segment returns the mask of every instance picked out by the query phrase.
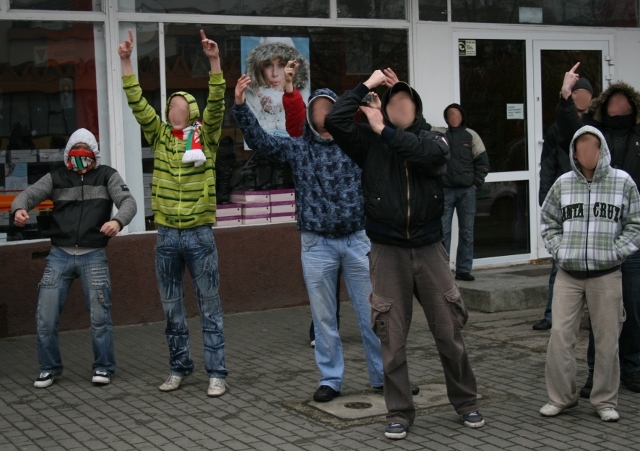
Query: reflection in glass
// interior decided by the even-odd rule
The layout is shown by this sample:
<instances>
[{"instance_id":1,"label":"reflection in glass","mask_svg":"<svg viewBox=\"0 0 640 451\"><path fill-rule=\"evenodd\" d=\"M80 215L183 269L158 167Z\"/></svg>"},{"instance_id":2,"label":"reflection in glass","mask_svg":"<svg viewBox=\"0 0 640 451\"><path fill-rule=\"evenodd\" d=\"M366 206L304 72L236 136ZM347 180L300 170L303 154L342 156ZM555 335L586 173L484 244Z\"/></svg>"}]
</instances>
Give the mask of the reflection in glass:
<instances>
[{"instance_id":1,"label":"reflection in glass","mask_svg":"<svg viewBox=\"0 0 640 451\"><path fill-rule=\"evenodd\" d=\"M467 0L451 0L452 16L452 21L457 22L512 23L583 26L632 27L638 27L638 0L562 0L558 1L528 0L479 0L471 2Z\"/></svg>"},{"instance_id":2,"label":"reflection in glass","mask_svg":"<svg viewBox=\"0 0 640 451\"><path fill-rule=\"evenodd\" d=\"M447 21L447 17L448 9L447 0L419 0L419 20L424 21Z\"/></svg>"},{"instance_id":3,"label":"reflection in glass","mask_svg":"<svg viewBox=\"0 0 640 451\"><path fill-rule=\"evenodd\" d=\"M343 18L363 18L386 19L405 19L405 2L394 0L369 0L365 1L359 0L337 0L338 13L338 17Z\"/></svg>"},{"instance_id":4,"label":"reflection in glass","mask_svg":"<svg viewBox=\"0 0 640 451\"><path fill-rule=\"evenodd\" d=\"M541 74L542 94L543 128L545 132L556 119L556 106L558 102L558 95L566 72L577 62L581 63L578 72L582 78L586 78L591 84L594 90L593 98L597 97L602 90L602 52L598 50L541 50Z\"/></svg>"},{"instance_id":5,"label":"reflection in glass","mask_svg":"<svg viewBox=\"0 0 640 451\"><path fill-rule=\"evenodd\" d=\"M103 35L102 26L87 23L0 21L0 42L6 43L8 49L0 54L0 233L9 241L41 238L47 224L47 215L52 206L45 202L30 213L31 221L25 228L13 227L9 213L10 203L17 194L52 170L63 165L63 152L70 135L78 128L85 128L92 132L100 143L100 133L98 119L98 89L95 70L104 70L104 63L96 65L96 47L104 46L103 42L94 41L94 34Z\"/></svg>"},{"instance_id":6,"label":"reflection in glass","mask_svg":"<svg viewBox=\"0 0 640 451\"><path fill-rule=\"evenodd\" d=\"M9 4L11 9L40 10L53 10L76 11L102 11L101 1L95 0L10 0Z\"/></svg>"},{"instance_id":7,"label":"reflection in glass","mask_svg":"<svg viewBox=\"0 0 640 451\"><path fill-rule=\"evenodd\" d=\"M488 182L483 184L476 193L476 216L474 226L474 258L482 258L529 253L530 249L528 181L510 181L508 182Z\"/></svg>"},{"instance_id":8,"label":"reflection in glass","mask_svg":"<svg viewBox=\"0 0 640 451\"><path fill-rule=\"evenodd\" d=\"M459 61L460 71L460 90L461 104L466 110L466 124L480 135L486 147L492 172L521 171L528 169L526 130L525 41L515 40L477 40L467 39L461 41Z\"/></svg>"},{"instance_id":9,"label":"reflection in glass","mask_svg":"<svg viewBox=\"0 0 640 451\"><path fill-rule=\"evenodd\" d=\"M250 16L285 17L308 17L329 18L329 0L310 0L302 1L280 0L263 1L241 0L221 0L213 1L191 0L118 0L119 11L131 11L132 4L135 3L135 12L152 13L204 14Z\"/></svg>"}]
</instances>

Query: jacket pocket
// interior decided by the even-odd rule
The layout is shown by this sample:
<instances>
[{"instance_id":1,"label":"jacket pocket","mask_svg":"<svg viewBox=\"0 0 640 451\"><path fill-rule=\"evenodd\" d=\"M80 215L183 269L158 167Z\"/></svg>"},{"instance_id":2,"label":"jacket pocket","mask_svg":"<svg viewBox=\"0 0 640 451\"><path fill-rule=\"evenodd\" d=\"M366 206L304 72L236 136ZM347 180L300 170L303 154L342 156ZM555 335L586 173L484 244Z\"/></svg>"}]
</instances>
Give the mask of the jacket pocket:
<instances>
[{"instance_id":1,"label":"jacket pocket","mask_svg":"<svg viewBox=\"0 0 640 451\"><path fill-rule=\"evenodd\" d=\"M384 345L388 346L390 342L389 331L390 327L389 324L390 314L389 312L392 305L393 301L381 297L372 293L370 297L370 301L372 309L371 327L376 335Z\"/></svg>"},{"instance_id":2,"label":"jacket pocket","mask_svg":"<svg viewBox=\"0 0 640 451\"><path fill-rule=\"evenodd\" d=\"M450 307L451 311L453 324L455 325L456 329L462 329L466 323L469 316L463 301L458 287L454 284L452 288L449 291L445 293L445 297Z\"/></svg>"}]
</instances>

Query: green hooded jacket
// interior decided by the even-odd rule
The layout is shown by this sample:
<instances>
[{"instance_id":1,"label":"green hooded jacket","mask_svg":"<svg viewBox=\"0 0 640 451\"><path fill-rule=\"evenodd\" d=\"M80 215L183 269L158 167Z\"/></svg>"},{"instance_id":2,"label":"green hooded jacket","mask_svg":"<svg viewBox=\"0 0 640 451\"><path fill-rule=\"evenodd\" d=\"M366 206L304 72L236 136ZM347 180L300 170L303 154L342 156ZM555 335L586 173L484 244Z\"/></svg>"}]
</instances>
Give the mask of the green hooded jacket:
<instances>
[{"instance_id":1,"label":"green hooded jacket","mask_svg":"<svg viewBox=\"0 0 640 451\"><path fill-rule=\"evenodd\" d=\"M186 150L186 141L176 138L172 133L171 124L163 123L153 108L142 95L142 90L135 75L123 76L123 87L130 107L154 153L154 168L152 184L152 207L156 224L181 229L216 223L215 159L221 135L221 130L224 114L224 96L226 85L222 73L210 73L207 105L204 111L201 133L202 148L207 160L201 167L195 167L193 163L183 163L182 158ZM200 116L197 103L194 97L185 92L176 92L167 101L167 107L173 96L181 95L188 101L190 108L190 124Z\"/></svg>"}]
</instances>

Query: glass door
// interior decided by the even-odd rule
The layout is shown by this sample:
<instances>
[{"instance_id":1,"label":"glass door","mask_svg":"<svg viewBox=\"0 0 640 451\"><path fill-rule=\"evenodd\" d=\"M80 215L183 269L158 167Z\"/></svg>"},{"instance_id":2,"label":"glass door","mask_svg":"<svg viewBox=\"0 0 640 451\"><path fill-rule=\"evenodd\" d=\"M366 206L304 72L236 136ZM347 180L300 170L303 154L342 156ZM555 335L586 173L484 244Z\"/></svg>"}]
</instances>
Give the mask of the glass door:
<instances>
[{"instance_id":1,"label":"glass door","mask_svg":"<svg viewBox=\"0 0 640 451\"><path fill-rule=\"evenodd\" d=\"M556 114L555 110L559 99L559 93L565 73L577 62L581 63L578 72L580 76L587 79L593 87L593 98L597 97L608 84L611 77L609 69L613 63L609 55L610 44L609 40L578 40L574 41L554 40L533 40L534 104L535 117L533 142L531 146L535 149L536 187L536 197L539 189L539 170L545 133L556 120ZM537 258L543 258L548 256L542 239L539 233L539 207L535 215L535 227L538 231L534 238L537 249Z\"/></svg>"}]
</instances>

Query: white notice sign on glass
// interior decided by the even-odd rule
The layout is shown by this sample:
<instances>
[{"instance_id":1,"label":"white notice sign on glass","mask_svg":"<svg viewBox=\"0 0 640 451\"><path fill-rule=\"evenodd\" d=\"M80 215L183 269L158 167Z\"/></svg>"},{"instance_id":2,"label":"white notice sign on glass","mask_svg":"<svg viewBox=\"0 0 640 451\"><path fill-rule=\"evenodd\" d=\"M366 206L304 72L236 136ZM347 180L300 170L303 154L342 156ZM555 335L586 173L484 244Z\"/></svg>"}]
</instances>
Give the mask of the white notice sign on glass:
<instances>
[{"instance_id":1,"label":"white notice sign on glass","mask_svg":"<svg viewBox=\"0 0 640 451\"><path fill-rule=\"evenodd\" d=\"M524 118L524 105L522 104L507 104L507 120L523 120Z\"/></svg>"}]
</instances>

